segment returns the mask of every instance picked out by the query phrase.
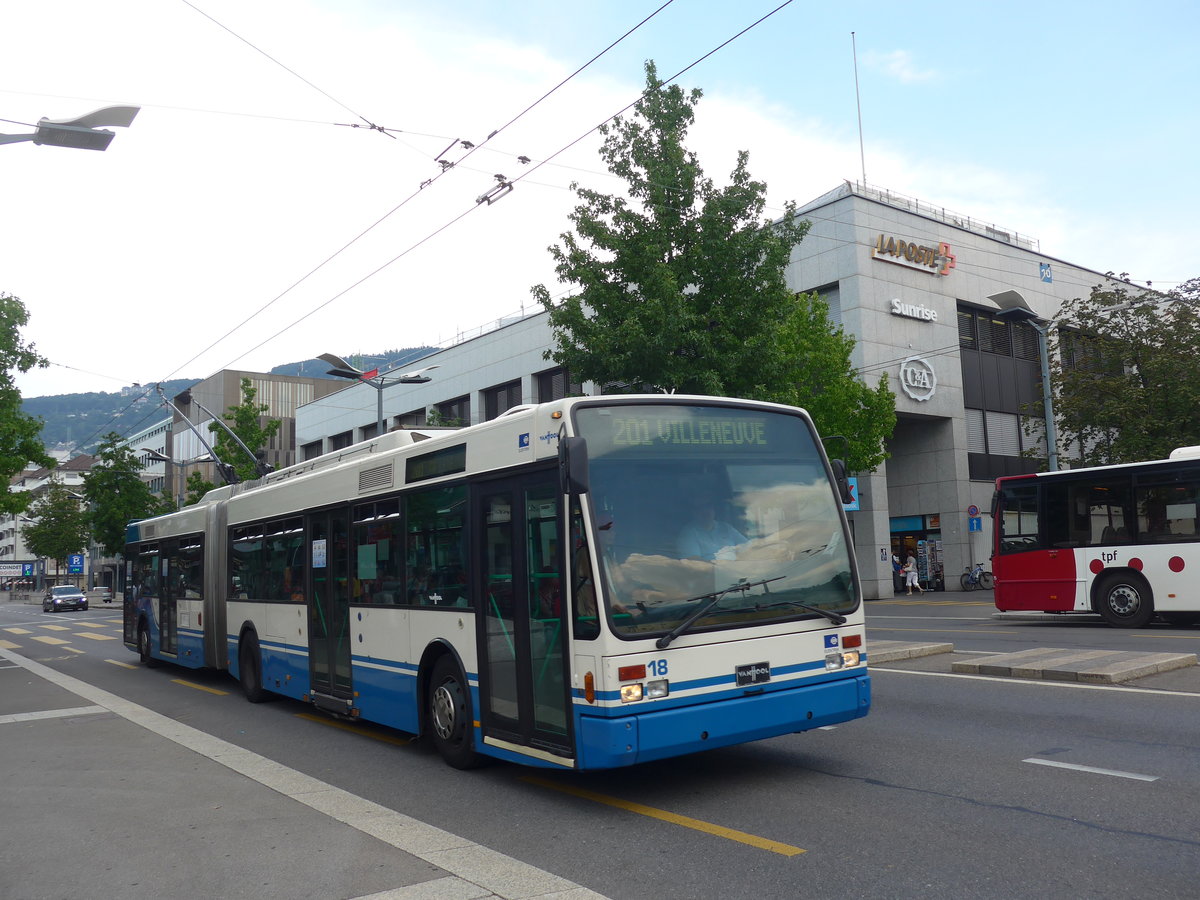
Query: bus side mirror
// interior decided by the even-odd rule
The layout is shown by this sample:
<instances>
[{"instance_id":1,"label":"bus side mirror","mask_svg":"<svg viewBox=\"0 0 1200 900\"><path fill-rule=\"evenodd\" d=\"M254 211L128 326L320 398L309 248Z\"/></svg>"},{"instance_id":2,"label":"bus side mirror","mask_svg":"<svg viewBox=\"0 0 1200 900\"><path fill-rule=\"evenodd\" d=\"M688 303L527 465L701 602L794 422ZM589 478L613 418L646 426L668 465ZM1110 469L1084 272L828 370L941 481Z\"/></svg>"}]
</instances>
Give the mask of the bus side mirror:
<instances>
[{"instance_id":1,"label":"bus side mirror","mask_svg":"<svg viewBox=\"0 0 1200 900\"><path fill-rule=\"evenodd\" d=\"M830 462L834 477L842 503L845 505L853 502L853 497L844 461L839 459L831 459Z\"/></svg>"},{"instance_id":2,"label":"bus side mirror","mask_svg":"<svg viewBox=\"0 0 1200 900\"><path fill-rule=\"evenodd\" d=\"M560 488L561 493L574 495L587 493L589 488L587 444L585 438L561 436L559 442L558 456L559 466Z\"/></svg>"}]
</instances>

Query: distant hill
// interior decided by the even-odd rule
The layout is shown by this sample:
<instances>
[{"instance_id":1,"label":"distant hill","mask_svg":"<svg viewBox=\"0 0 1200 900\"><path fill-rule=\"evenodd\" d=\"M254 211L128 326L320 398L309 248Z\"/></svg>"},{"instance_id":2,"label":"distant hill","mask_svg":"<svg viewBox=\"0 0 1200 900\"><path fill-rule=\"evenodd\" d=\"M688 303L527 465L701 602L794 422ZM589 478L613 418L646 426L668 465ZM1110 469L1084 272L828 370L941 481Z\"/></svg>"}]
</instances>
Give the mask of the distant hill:
<instances>
[{"instance_id":1,"label":"distant hill","mask_svg":"<svg viewBox=\"0 0 1200 900\"><path fill-rule=\"evenodd\" d=\"M22 412L43 419L42 443L49 449L73 446L74 451L93 453L108 432L115 432L125 437L136 433L167 415L153 383L143 386L132 386L113 393L96 392L25 398L22 402ZM437 350L432 347L417 347L372 354L343 355L345 360L366 371L377 367L385 369L408 364ZM271 374L326 378L329 365L314 359L282 365L271 369ZM170 398L202 379L173 379L162 383L164 393Z\"/></svg>"}]
</instances>

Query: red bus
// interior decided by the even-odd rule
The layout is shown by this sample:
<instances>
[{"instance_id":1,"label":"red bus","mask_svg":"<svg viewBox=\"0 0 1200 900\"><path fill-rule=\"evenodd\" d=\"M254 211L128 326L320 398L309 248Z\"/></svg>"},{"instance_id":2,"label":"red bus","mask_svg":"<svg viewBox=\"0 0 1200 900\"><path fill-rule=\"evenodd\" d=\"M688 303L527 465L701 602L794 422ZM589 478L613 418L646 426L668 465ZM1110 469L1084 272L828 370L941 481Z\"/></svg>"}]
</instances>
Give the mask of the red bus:
<instances>
[{"instance_id":1,"label":"red bus","mask_svg":"<svg viewBox=\"0 0 1200 900\"><path fill-rule=\"evenodd\" d=\"M1174 626L1200 623L1200 447L1179 448L1164 460L998 478L993 503L995 603L999 611L1096 612L1114 627L1144 627L1157 616Z\"/></svg>"}]
</instances>

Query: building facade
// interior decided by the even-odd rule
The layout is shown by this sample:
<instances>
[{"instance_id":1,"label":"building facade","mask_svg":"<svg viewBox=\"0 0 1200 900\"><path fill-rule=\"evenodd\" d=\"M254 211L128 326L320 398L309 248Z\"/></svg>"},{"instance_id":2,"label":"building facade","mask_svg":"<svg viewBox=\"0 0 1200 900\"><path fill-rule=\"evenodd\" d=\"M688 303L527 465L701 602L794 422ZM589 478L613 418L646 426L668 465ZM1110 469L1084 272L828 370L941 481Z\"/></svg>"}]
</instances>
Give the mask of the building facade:
<instances>
[{"instance_id":1,"label":"building facade","mask_svg":"<svg viewBox=\"0 0 1200 900\"><path fill-rule=\"evenodd\" d=\"M915 556L926 587L956 584L964 567L990 558L991 524L988 515L995 476L1044 469L1046 453L1040 334L1037 324L1053 318L1062 303L1107 280L1103 274L1047 256L1030 237L883 190L848 182L799 209L812 228L794 250L787 271L788 284L797 291L820 293L829 304L831 318L857 341L852 361L868 384L885 377L896 396L897 426L886 447L891 457L873 473L858 473L858 509L849 513L866 597L890 597L896 588L891 558ZM593 384L576 385L544 355L552 340L547 316L540 312L511 320L493 330L421 359L420 366L438 365L429 384L392 386L383 392L386 427L475 423L492 419L514 405L600 392ZM375 435L378 392L368 384L357 384L297 408L296 418L297 457L302 460L338 450Z\"/></svg>"},{"instance_id":2,"label":"building facade","mask_svg":"<svg viewBox=\"0 0 1200 900\"><path fill-rule=\"evenodd\" d=\"M280 428L264 450L263 460L276 468L290 467L296 460L296 441L295 420L297 408L342 389L342 383L328 379L224 369L171 399L173 406L168 447L165 453L173 462L164 471L168 492L175 497L184 497L186 480L193 471L200 471L206 481L221 484L208 449L215 446L216 435L208 429L215 416L224 417L228 409L243 403L241 381L247 378L256 392L254 402L268 407L260 418L260 424L273 419L281 421ZM242 459L224 459L227 464L240 464Z\"/></svg>"}]
</instances>

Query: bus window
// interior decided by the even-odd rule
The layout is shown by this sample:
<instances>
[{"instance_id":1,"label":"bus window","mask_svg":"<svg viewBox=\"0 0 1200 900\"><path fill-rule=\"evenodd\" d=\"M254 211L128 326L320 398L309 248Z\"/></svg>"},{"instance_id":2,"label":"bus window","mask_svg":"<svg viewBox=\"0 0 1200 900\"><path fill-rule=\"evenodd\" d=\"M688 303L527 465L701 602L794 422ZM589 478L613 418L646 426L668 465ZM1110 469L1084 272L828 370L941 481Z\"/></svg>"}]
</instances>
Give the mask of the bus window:
<instances>
[{"instance_id":1,"label":"bus window","mask_svg":"<svg viewBox=\"0 0 1200 900\"><path fill-rule=\"evenodd\" d=\"M407 544L407 604L465 607L470 605L467 584L464 546L464 513L466 505L466 487L461 485L415 492L405 497Z\"/></svg>"},{"instance_id":2,"label":"bus window","mask_svg":"<svg viewBox=\"0 0 1200 900\"><path fill-rule=\"evenodd\" d=\"M1001 531L999 546L1001 554L1028 551L1040 548L1038 506L1038 487L1032 484L1004 488L1001 502L1002 506Z\"/></svg>"}]
</instances>

